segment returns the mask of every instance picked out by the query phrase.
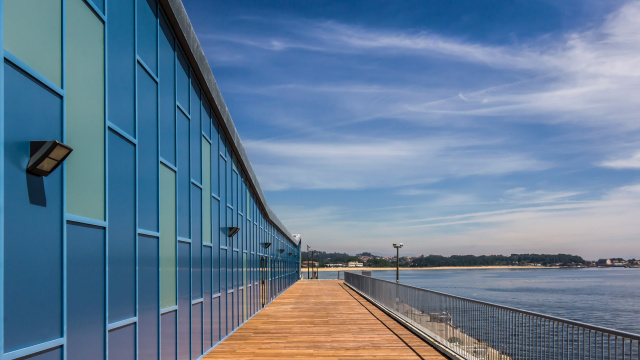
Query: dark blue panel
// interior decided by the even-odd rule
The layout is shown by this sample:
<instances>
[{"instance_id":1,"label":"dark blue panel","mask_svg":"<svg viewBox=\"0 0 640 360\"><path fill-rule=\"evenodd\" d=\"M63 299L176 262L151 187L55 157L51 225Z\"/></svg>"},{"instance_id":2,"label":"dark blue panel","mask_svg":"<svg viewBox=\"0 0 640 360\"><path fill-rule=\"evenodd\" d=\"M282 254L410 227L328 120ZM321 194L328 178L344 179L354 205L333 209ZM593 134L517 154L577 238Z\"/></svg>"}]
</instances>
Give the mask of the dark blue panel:
<instances>
[{"instance_id":1,"label":"dark blue panel","mask_svg":"<svg viewBox=\"0 0 640 360\"><path fill-rule=\"evenodd\" d=\"M61 139L61 99L47 90L10 65L5 64L5 110L4 144L4 177L3 182L5 198L0 200L4 202L4 267L11 270L5 272L4 285L4 348L6 352L62 337L62 193L61 169L56 170L46 178L27 175L25 171L29 158L31 140Z\"/></svg>"},{"instance_id":2,"label":"dark blue panel","mask_svg":"<svg viewBox=\"0 0 640 360\"><path fill-rule=\"evenodd\" d=\"M190 124L191 128L191 139L190 143L191 153L191 177L195 180L200 183L202 182L202 157L201 138L202 140L201 132L200 113L201 109L200 94L200 89L194 78L191 88L191 113L190 115L192 120Z\"/></svg>"},{"instance_id":3,"label":"dark blue panel","mask_svg":"<svg viewBox=\"0 0 640 360\"><path fill-rule=\"evenodd\" d=\"M178 111L177 125L178 137L177 135L178 157L178 161L177 165L178 169L177 183L178 193L178 236L186 238L190 238L190 214L189 201L190 173L189 169L190 165L189 160L189 119L180 111Z\"/></svg>"},{"instance_id":4,"label":"dark blue panel","mask_svg":"<svg viewBox=\"0 0 640 360\"><path fill-rule=\"evenodd\" d=\"M236 310L234 298L235 292L230 292L232 293L227 293L227 297L226 301L227 307L226 311L227 321L227 331L230 332L234 330L236 326L236 322L234 320L235 310Z\"/></svg>"},{"instance_id":5,"label":"dark blue panel","mask_svg":"<svg viewBox=\"0 0 640 360\"><path fill-rule=\"evenodd\" d=\"M144 71L140 68L138 72L138 125L139 129L138 144L138 192L139 200L138 223L139 228L145 229L158 232L158 151L157 86L154 80Z\"/></svg>"},{"instance_id":6,"label":"dark blue panel","mask_svg":"<svg viewBox=\"0 0 640 360\"><path fill-rule=\"evenodd\" d=\"M221 306L220 303L220 297L212 298L212 335L214 344L218 342L221 338L222 330L221 332L220 313Z\"/></svg>"},{"instance_id":7,"label":"dark blue panel","mask_svg":"<svg viewBox=\"0 0 640 360\"><path fill-rule=\"evenodd\" d=\"M110 170L108 174L108 209L109 229L108 233L109 269L109 309L108 318L110 323L136 316L135 281L136 274L135 269L136 264L135 253L136 249L135 194L135 146L110 130L108 137L108 165Z\"/></svg>"},{"instance_id":8,"label":"dark blue panel","mask_svg":"<svg viewBox=\"0 0 640 360\"><path fill-rule=\"evenodd\" d=\"M138 50L138 54L147 66L157 75L157 28L156 21L157 17L156 8L157 8L155 0L139 0L137 14L138 18L137 25L137 32L138 40L137 44Z\"/></svg>"},{"instance_id":9,"label":"dark blue panel","mask_svg":"<svg viewBox=\"0 0 640 360\"><path fill-rule=\"evenodd\" d=\"M177 98L177 102L184 108L189 112L189 91L190 93L189 76L190 72L188 64L179 46L176 52L178 62L176 78Z\"/></svg>"},{"instance_id":10,"label":"dark blue panel","mask_svg":"<svg viewBox=\"0 0 640 360\"><path fill-rule=\"evenodd\" d=\"M138 294L139 298L138 303L138 355L140 360L150 360L158 358L158 342L159 300L158 296L159 288L159 281L158 268L159 264L158 255L158 239L144 236L139 236L138 249L138 268L139 290Z\"/></svg>"},{"instance_id":11,"label":"dark blue panel","mask_svg":"<svg viewBox=\"0 0 640 360\"><path fill-rule=\"evenodd\" d=\"M211 316L212 280L211 278L212 274L212 248L206 246L202 248L203 250L203 299L203 348L205 351L213 345L212 340L212 320Z\"/></svg>"},{"instance_id":12,"label":"dark blue panel","mask_svg":"<svg viewBox=\"0 0 640 360\"><path fill-rule=\"evenodd\" d=\"M220 222L217 228L218 234L220 241L220 246L228 246L228 238L226 235L226 230L225 228L227 225L226 219L227 207L225 187L226 181L226 162L223 158L219 158L219 171L221 184L220 185L220 200L218 208L219 214L219 220ZM216 227L213 223L212 228L213 233L215 234ZM213 209L214 215L216 210L217 209ZM215 217L213 218L214 222L215 222Z\"/></svg>"},{"instance_id":13,"label":"dark blue panel","mask_svg":"<svg viewBox=\"0 0 640 360\"><path fill-rule=\"evenodd\" d=\"M220 252L219 254L220 240L219 231L214 231L214 235L212 241L212 258L213 256L212 265L212 293L214 294L219 293L221 288L220 283ZM213 221L212 223L213 229L219 229L219 220L218 215L219 211L218 202L216 199L213 199Z\"/></svg>"},{"instance_id":14,"label":"dark blue panel","mask_svg":"<svg viewBox=\"0 0 640 360\"><path fill-rule=\"evenodd\" d=\"M202 215L202 190L196 186L192 185L191 195L192 197L192 202L191 202L193 214L192 231L192 298L195 299L203 298L202 283Z\"/></svg>"},{"instance_id":15,"label":"dark blue panel","mask_svg":"<svg viewBox=\"0 0 640 360\"><path fill-rule=\"evenodd\" d=\"M192 359L195 359L201 355L202 355L202 307L203 303L199 303L192 306L192 334L191 339Z\"/></svg>"},{"instance_id":16,"label":"dark blue panel","mask_svg":"<svg viewBox=\"0 0 640 360\"><path fill-rule=\"evenodd\" d=\"M161 316L161 359L165 360L167 359L171 360L176 359L177 352L176 351L176 311L172 311Z\"/></svg>"},{"instance_id":17,"label":"dark blue panel","mask_svg":"<svg viewBox=\"0 0 640 360\"><path fill-rule=\"evenodd\" d=\"M127 0L110 0L107 4L107 11L109 20L107 24L107 64L108 76L107 80L108 90L108 120L129 134L135 137L134 104L135 99L134 90L135 77L134 72L135 67L134 30L134 2Z\"/></svg>"},{"instance_id":18,"label":"dark blue panel","mask_svg":"<svg viewBox=\"0 0 640 360\"><path fill-rule=\"evenodd\" d=\"M67 352L69 360L92 359L102 359L104 354L105 316L105 258L104 229L86 226L69 224L67 228L67 282Z\"/></svg>"},{"instance_id":19,"label":"dark blue panel","mask_svg":"<svg viewBox=\"0 0 640 360\"><path fill-rule=\"evenodd\" d=\"M175 166L175 151L176 147L175 138L175 116L176 112L175 99L175 62L174 39L169 26L166 23L163 17L160 17L160 26L162 30L160 34L159 53L160 105L160 156Z\"/></svg>"},{"instance_id":20,"label":"dark blue panel","mask_svg":"<svg viewBox=\"0 0 640 360\"><path fill-rule=\"evenodd\" d=\"M226 274L227 274L227 249L220 249L220 268L221 290L220 303L220 314L221 330L222 338L228 334L227 327L227 288Z\"/></svg>"},{"instance_id":21,"label":"dark blue panel","mask_svg":"<svg viewBox=\"0 0 640 360\"><path fill-rule=\"evenodd\" d=\"M136 345L135 341L136 335L135 323L127 326L113 330L109 332L109 359L128 360L136 360Z\"/></svg>"},{"instance_id":22,"label":"dark blue panel","mask_svg":"<svg viewBox=\"0 0 640 360\"><path fill-rule=\"evenodd\" d=\"M90 0L103 14L104 12L104 1L106 0Z\"/></svg>"},{"instance_id":23,"label":"dark blue panel","mask_svg":"<svg viewBox=\"0 0 640 360\"><path fill-rule=\"evenodd\" d=\"M22 358L18 359L21 360L62 360L63 352L61 347L59 347L39 353L35 355Z\"/></svg>"},{"instance_id":24,"label":"dark blue panel","mask_svg":"<svg viewBox=\"0 0 640 360\"><path fill-rule=\"evenodd\" d=\"M215 139L212 139L211 134L211 109L206 100L201 101L201 117L202 131L210 140L215 141Z\"/></svg>"},{"instance_id":25,"label":"dark blue panel","mask_svg":"<svg viewBox=\"0 0 640 360\"><path fill-rule=\"evenodd\" d=\"M237 300L238 304L238 312L237 316L238 320L238 325L243 323L243 312L244 311L243 302L244 291L246 291L246 289L239 289Z\"/></svg>"},{"instance_id":26,"label":"dark blue panel","mask_svg":"<svg viewBox=\"0 0 640 360\"><path fill-rule=\"evenodd\" d=\"M178 359L189 359L190 355L190 311L191 307L190 272L190 243L179 242L178 245Z\"/></svg>"}]
</instances>

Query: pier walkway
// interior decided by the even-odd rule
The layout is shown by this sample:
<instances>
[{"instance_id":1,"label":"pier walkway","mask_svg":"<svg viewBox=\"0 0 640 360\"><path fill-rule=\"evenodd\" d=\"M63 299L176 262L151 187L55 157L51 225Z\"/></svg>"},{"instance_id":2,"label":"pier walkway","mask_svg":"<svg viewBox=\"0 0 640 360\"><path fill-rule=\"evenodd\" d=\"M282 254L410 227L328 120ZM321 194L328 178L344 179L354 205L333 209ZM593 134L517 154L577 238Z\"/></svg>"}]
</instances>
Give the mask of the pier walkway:
<instances>
[{"instance_id":1,"label":"pier walkway","mask_svg":"<svg viewBox=\"0 0 640 360\"><path fill-rule=\"evenodd\" d=\"M297 282L203 358L207 360L220 359L386 359L394 360L415 359L447 359L443 355L349 288L339 280L303 280Z\"/></svg>"}]
</instances>

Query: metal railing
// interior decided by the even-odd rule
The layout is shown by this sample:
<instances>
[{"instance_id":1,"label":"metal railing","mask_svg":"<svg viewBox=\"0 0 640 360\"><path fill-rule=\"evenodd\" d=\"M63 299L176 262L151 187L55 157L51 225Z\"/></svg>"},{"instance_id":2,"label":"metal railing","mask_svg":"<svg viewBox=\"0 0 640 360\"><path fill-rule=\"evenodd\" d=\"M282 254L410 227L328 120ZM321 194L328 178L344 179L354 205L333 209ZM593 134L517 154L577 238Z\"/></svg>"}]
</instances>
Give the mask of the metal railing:
<instances>
[{"instance_id":1,"label":"metal railing","mask_svg":"<svg viewBox=\"0 0 640 360\"><path fill-rule=\"evenodd\" d=\"M613 359L630 360L640 360L640 335L633 334L537 313L446 294L352 273L344 272L345 283L419 330L439 344L465 359L572 360L578 359L609 360Z\"/></svg>"}]
</instances>

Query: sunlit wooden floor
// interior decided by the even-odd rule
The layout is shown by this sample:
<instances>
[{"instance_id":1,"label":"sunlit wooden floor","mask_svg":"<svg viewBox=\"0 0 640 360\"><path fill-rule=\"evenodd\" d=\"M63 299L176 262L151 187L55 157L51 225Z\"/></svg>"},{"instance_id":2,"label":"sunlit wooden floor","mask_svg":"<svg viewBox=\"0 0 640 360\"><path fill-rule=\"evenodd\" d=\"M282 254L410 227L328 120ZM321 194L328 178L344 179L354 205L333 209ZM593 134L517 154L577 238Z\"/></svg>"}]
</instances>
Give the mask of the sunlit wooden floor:
<instances>
[{"instance_id":1,"label":"sunlit wooden floor","mask_svg":"<svg viewBox=\"0 0 640 360\"><path fill-rule=\"evenodd\" d=\"M444 356L346 286L340 280L302 280L295 284L208 354L203 359L391 359L395 360L412 359L447 359Z\"/></svg>"}]
</instances>

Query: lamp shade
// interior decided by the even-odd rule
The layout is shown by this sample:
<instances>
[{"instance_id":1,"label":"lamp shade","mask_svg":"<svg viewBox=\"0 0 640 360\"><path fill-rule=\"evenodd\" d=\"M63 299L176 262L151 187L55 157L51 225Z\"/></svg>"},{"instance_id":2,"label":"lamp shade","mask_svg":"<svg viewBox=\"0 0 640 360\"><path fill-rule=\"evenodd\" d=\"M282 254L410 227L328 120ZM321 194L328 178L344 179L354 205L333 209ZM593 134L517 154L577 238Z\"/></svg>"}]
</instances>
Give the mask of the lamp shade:
<instances>
[{"instance_id":1,"label":"lamp shade","mask_svg":"<svg viewBox=\"0 0 640 360\"><path fill-rule=\"evenodd\" d=\"M28 173L39 176L47 176L53 172L69 155L73 150L71 147L56 140L52 140L48 141L30 141L30 159L26 169Z\"/></svg>"},{"instance_id":2,"label":"lamp shade","mask_svg":"<svg viewBox=\"0 0 640 360\"><path fill-rule=\"evenodd\" d=\"M237 227L229 227L228 230L228 237L230 238L237 234L239 230L239 228Z\"/></svg>"}]
</instances>

